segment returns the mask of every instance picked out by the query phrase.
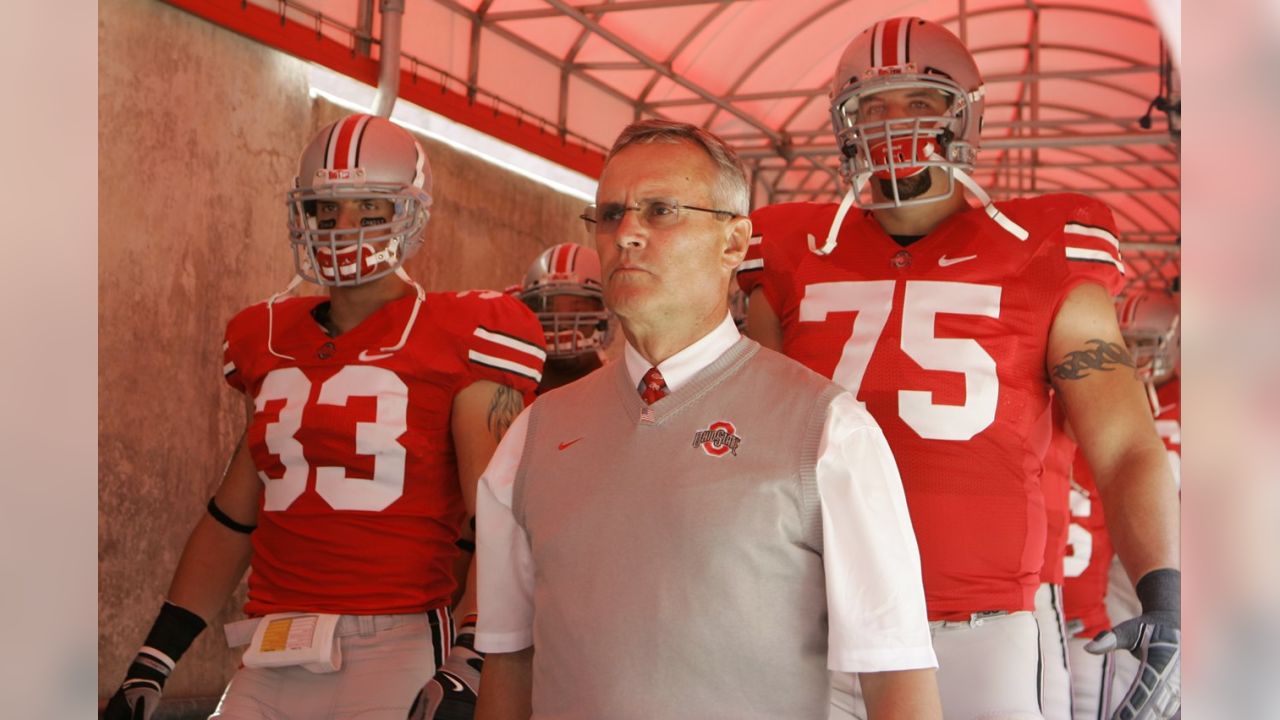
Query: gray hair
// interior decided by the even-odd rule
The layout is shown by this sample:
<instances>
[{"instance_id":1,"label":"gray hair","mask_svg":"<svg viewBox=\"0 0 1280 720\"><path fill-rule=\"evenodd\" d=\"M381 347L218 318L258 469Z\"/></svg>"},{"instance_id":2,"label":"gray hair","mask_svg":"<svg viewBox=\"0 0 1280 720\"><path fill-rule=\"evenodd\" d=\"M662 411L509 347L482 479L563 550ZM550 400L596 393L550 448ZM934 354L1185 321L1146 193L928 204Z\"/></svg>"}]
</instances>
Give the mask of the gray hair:
<instances>
[{"instance_id":1,"label":"gray hair","mask_svg":"<svg viewBox=\"0 0 1280 720\"><path fill-rule=\"evenodd\" d=\"M740 215L747 215L750 210L750 193L744 166L734 150L713 133L691 124L660 119L648 119L633 123L625 127L606 156L606 164L623 149L631 145L660 143L667 144L691 143L704 149L717 166L718 179L713 190L717 202L724 203L724 208Z\"/></svg>"}]
</instances>

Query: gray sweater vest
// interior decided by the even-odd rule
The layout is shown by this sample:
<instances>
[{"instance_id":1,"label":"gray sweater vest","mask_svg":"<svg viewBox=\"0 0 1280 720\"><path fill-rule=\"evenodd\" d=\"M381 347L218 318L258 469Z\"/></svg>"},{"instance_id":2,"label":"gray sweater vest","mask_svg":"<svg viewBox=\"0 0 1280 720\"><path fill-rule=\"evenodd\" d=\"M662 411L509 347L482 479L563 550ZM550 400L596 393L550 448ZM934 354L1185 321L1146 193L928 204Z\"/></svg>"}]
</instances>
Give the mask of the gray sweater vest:
<instances>
[{"instance_id":1,"label":"gray sweater vest","mask_svg":"<svg viewBox=\"0 0 1280 720\"><path fill-rule=\"evenodd\" d=\"M527 533L535 567L533 693L534 717L606 720L827 718L827 619L819 502L813 470L829 405L842 389L797 363L744 338L679 390L646 407L619 361L539 398L530 410L528 435L514 487L513 512Z\"/></svg>"}]
</instances>

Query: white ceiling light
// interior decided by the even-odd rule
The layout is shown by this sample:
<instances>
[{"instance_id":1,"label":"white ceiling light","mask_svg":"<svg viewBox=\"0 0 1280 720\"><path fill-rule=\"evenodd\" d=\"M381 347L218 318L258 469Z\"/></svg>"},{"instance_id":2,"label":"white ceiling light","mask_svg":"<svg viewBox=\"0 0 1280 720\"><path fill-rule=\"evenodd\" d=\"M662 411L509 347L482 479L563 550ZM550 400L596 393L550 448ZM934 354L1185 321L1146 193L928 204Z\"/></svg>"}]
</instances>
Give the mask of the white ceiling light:
<instances>
[{"instance_id":1,"label":"white ceiling light","mask_svg":"<svg viewBox=\"0 0 1280 720\"><path fill-rule=\"evenodd\" d=\"M396 102L391 119L409 129L545 185L555 190L589 202L594 202L597 182L590 177L444 117L400 98ZM318 96L354 111L370 113L376 93L376 88L313 63L308 63L309 94L313 98Z\"/></svg>"}]
</instances>

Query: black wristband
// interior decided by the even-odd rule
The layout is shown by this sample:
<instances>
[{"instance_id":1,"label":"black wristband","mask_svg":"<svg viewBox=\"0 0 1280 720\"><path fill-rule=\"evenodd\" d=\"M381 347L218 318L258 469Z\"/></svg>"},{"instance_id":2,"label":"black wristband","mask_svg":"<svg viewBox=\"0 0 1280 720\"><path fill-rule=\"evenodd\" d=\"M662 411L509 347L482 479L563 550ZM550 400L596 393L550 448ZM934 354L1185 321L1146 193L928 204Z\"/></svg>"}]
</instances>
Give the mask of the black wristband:
<instances>
[{"instance_id":1,"label":"black wristband","mask_svg":"<svg viewBox=\"0 0 1280 720\"><path fill-rule=\"evenodd\" d=\"M139 655L157 660L171 669L206 626L206 622L197 615L186 609L167 601L163 605L146 639L144 647L140 650Z\"/></svg>"},{"instance_id":2,"label":"black wristband","mask_svg":"<svg viewBox=\"0 0 1280 720\"><path fill-rule=\"evenodd\" d=\"M1172 568L1161 568L1147 573L1136 584L1135 591L1144 613L1166 612L1180 615L1180 571Z\"/></svg>"},{"instance_id":3,"label":"black wristband","mask_svg":"<svg viewBox=\"0 0 1280 720\"><path fill-rule=\"evenodd\" d=\"M207 510L212 517L221 524L230 529L236 532L244 534L250 534L256 529L256 525L248 525L239 523L225 514L217 505L214 497L211 497L207 506Z\"/></svg>"}]
</instances>

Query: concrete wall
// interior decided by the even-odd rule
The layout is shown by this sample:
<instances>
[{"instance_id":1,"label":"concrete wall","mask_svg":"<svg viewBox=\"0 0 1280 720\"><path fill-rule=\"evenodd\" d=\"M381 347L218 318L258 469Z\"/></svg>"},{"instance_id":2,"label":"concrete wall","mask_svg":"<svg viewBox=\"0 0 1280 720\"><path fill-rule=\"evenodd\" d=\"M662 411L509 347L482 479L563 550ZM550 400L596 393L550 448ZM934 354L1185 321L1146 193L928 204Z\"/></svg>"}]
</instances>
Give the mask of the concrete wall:
<instances>
[{"instance_id":1,"label":"concrete wall","mask_svg":"<svg viewBox=\"0 0 1280 720\"><path fill-rule=\"evenodd\" d=\"M190 529L201 515L243 426L242 400L221 381L221 340L224 324L237 309L267 297L291 278L292 262L284 229L283 191L291 183L298 153L314 131L347 112L322 100L310 101L303 63L154 0L101 0L99 7L99 696L111 694L154 618ZM583 203L447 146L423 138L434 172L436 197L425 247L407 268L429 290L502 287L517 282L538 251L555 242L587 240L576 217ZM218 695L238 661L215 626L196 642L168 683L166 697ZM244 588L225 605L218 622L238 618Z\"/></svg>"}]
</instances>

